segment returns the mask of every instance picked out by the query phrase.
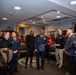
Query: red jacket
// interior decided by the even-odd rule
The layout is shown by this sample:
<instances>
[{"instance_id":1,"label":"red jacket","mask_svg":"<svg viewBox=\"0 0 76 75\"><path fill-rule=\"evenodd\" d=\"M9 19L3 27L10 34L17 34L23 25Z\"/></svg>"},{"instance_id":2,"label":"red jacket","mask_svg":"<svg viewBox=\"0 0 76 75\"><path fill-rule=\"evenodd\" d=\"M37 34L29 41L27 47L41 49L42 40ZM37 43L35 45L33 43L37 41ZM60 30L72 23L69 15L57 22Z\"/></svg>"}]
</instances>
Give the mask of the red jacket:
<instances>
[{"instance_id":1,"label":"red jacket","mask_svg":"<svg viewBox=\"0 0 76 75\"><path fill-rule=\"evenodd\" d=\"M50 36L50 38L48 40L48 45L51 45L54 41L55 40L54 36Z\"/></svg>"}]
</instances>

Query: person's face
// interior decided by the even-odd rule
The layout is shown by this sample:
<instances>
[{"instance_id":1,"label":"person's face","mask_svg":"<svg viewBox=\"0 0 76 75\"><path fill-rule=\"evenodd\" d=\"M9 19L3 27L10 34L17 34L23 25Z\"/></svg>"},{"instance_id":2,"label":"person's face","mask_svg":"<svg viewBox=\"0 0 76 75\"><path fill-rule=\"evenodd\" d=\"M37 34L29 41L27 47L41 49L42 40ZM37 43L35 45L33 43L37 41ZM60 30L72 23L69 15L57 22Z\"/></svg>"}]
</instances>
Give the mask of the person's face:
<instances>
[{"instance_id":1,"label":"person's face","mask_svg":"<svg viewBox=\"0 0 76 75\"><path fill-rule=\"evenodd\" d=\"M61 35L62 35L62 30L58 30L58 34Z\"/></svg>"},{"instance_id":2,"label":"person's face","mask_svg":"<svg viewBox=\"0 0 76 75\"><path fill-rule=\"evenodd\" d=\"M34 35L34 32L32 31L30 31L30 35Z\"/></svg>"},{"instance_id":3,"label":"person's face","mask_svg":"<svg viewBox=\"0 0 76 75\"><path fill-rule=\"evenodd\" d=\"M40 33L42 36L44 34L44 30L41 30Z\"/></svg>"},{"instance_id":4,"label":"person's face","mask_svg":"<svg viewBox=\"0 0 76 75\"><path fill-rule=\"evenodd\" d=\"M2 33L0 33L0 36L2 36Z\"/></svg>"},{"instance_id":5,"label":"person's face","mask_svg":"<svg viewBox=\"0 0 76 75\"><path fill-rule=\"evenodd\" d=\"M5 39L9 39L10 34L8 33L7 32L4 36Z\"/></svg>"},{"instance_id":6,"label":"person's face","mask_svg":"<svg viewBox=\"0 0 76 75\"><path fill-rule=\"evenodd\" d=\"M12 32L12 37L16 37L18 35L14 32Z\"/></svg>"},{"instance_id":7,"label":"person's face","mask_svg":"<svg viewBox=\"0 0 76 75\"><path fill-rule=\"evenodd\" d=\"M73 31L69 29L67 29L67 35L70 35Z\"/></svg>"}]
</instances>

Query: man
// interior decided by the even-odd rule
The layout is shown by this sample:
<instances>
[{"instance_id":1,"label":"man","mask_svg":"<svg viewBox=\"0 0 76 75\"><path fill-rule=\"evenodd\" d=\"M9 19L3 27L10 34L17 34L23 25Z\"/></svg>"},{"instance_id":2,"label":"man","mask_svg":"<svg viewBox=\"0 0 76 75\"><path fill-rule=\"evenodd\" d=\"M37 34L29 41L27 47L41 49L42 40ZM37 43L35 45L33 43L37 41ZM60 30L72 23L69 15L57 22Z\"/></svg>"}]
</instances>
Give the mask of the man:
<instances>
[{"instance_id":1,"label":"man","mask_svg":"<svg viewBox=\"0 0 76 75\"><path fill-rule=\"evenodd\" d=\"M30 67L33 67L32 64L33 57L35 48L35 39L34 32L35 31L31 30L29 35L26 36L26 40L27 50L26 60L25 64L25 68L27 68L28 63L28 59L30 56Z\"/></svg>"},{"instance_id":2,"label":"man","mask_svg":"<svg viewBox=\"0 0 76 75\"><path fill-rule=\"evenodd\" d=\"M70 67L70 73L64 73L70 75L74 75L75 69L75 64L74 66L75 61L74 63L75 60L73 54L74 56L75 48L73 47L73 43L75 39L75 36L73 34L73 29L72 28L68 28L67 31L67 35L69 36L66 42L65 47L65 52L67 53L69 61L69 67L70 65L69 69Z\"/></svg>"},{"instance_id":3,"label":"man","mask_svg":"<svg viewBox=\"0 0 76 75\"><path fill-rule=\"evenodd\" d=\"M36 48L36 52L37 64L37 70L39 70L41 66L41 68L42 69L44 69L44 57L45 47L48 43L47 38L44 34L44 30L41 30L39 35L36 36L36 41L35 42ZM39 58L41 57L41 65L40 64Z\"/></svg>"}]
</instances>

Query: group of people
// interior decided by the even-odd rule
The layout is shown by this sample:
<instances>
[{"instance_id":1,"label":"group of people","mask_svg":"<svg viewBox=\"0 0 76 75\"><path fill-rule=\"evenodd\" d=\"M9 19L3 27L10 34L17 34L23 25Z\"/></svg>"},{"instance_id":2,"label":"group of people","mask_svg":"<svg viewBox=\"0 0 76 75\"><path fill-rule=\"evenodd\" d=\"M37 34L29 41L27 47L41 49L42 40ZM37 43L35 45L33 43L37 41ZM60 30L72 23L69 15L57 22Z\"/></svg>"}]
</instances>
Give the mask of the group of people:
<instances>
[{"instance_id":1,"label":"group of people","mask_svg":"<svg viewBox=\"0 0 76 75\"><path fill-rule=\"evenodd\" d=\"M18 54L20 49L20 41L17 35L17 33L16 32L12 32L13 33L5 32L5 33L0 32L0 55L2 55L4 59L4 64L2 63L4 65L4 64L9 64L10 67L10 74L17 73L19 71L17 70L17 63L18 63ZM10 54L8 52L10 52L11 51L12 54L12 57L10 57ZM8 59L9 61L7 61ZM8 54L8 55L7 54ZM9 58L8 58L9 57ZM9 59L10 59L10 60Z\"/></svg>"},{"instance_id":2,"label":"group of people","mask_svg":"<svg viewBox=\"0 0 76 75\"><path fill-rule=\"evenodd\" d=\"M36 59L37 63L36 61L37 66L37 70L41 69L39 68L44 69L44 56L46 51L48 58L47 56L48 63L49 61L49 53L50 45L54 42L55 42L55 46L56 48L55 52L56 56L56 61L57 61L55 65L58 65L58 68L62 68L63 64L63 53L64 51L67 55L68 57L69 67L70 65L69 69L70 67L70 72L69 73L65 73L65 74L72 75L75 73L75 55L76 47L73 46L73 42L76 40L76 36L74 35L73 34L73 29L71 28L67 28L66 34L67 36L66 38L63 34L63 33L62 29L58 29L57 32L57 34L55 38L53 36L49 37L45 35L45 31L43 30L41 30L39 35L35 35L37 36L35 38L34 33L33 31L30 31L30 33L26 38L26 43L28 50L27 48L27 53L25 65L25 68L27 68L28 62L28 57L30 57L30 67L34 67L32 66L32 62L34 51L36 52ZM41 56L41 61L40 59Z\"/></svg>"},{"instance_id":3,"label":"group of people","mask_svg":"<svg viewBox=\"0 0 76 75\"><path fill-rule=\"evenodd\" d=\"M28 59L30 56L30 67L33 67L32 64L34 53L35 51L36 53L36 58L37 70L44 69L44 64L45 52L45 50L47 54L47 58L48 64L50 60L49 53L50 45L55 41L56 50L55 51L56 57L56 61L57 61L55 65L58 65L58 68L61 68L63 65L63 51L68 55L70 70L70 72L65 74L73 75L75 72L75 61L74 63L75 59L74 60L75 56L75 53L76 47L73 46L73 42L74 42L76 38L75 37L73 34L73 30L72 28L68 28L66 33L68 37L66 40L65 35L64 37L63 33L62 29L58 29L57 31L57 35L54 39L54 36L47 37L49 36L45 35L45 31L42 29L40 30L40 34L36 35L36 37L34 36L34 32L35 31L31 30L29 35L26 36L26 42L25 42L27 46L27 52L25 64L25 68L27 69L28 65ZM18 37L16 32L12 32L11 36L8 31L7 33L6 31L5 35L4 33L2 37L1 32L0 35L0 50L2 50L2 48L7 48L12 51L13 55L11 61L9 62L10 68L10 73L12 74L16 72L18 72L17 66L18 62L17 64L18 60L18 56L20 48L20 39ZM41 61L40 59L41 57Z\"/></svg>"}]
</instances>

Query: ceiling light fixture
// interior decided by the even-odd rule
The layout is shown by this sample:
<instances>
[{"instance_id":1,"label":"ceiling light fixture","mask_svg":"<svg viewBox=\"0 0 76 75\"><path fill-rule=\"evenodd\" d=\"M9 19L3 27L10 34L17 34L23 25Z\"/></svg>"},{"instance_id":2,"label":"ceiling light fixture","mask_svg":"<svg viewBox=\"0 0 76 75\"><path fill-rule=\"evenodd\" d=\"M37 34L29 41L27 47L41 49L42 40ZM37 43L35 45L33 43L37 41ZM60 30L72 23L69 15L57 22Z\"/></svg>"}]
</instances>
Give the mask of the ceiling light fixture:
<instances>
[{"instance_id":1,"label":"ceiling light fixture","mask_svg":"<svg viewBox=\"0 0 76 75\"><path fill-rule=\"evenodd\" d=\"M43 21L45 21L44 19Z\"/></svg>"},{"instance_id":2,"label":"ceiling light fixture","mask_svg":"<svg viewBox=\"0 0 76 75\"><path fill-rule=\"evenodd\" d=\"M15 7L14 8L14 9L19 10L22 8L17 6Z\"/></svg>"},{"instance_id":3,"label":"ceiling light fixture","mask_svg":"<svg viewBox=\"0 0 76 75\"><path fill-rule=\"evenodd\" d=\"M26 22L23 22L24 25Z\"/></svg>"},{"instance_id":4,"label":"ceiling light fixture","mask_svg":"<svg viewBox=\"0 0 76 75\"><path fill-rule=\"evenodd\" d=\"M46 22L43 23L46 24Z\"/></svg>"},{"instance_id":5,"label":"ceiling light fixture","mask_svg":"<svg viewBox=\"0 0 76 75\"><path fill-rule=\"evenodd\" d=\"M7 20L7 18L3 18L3 20Z\"/></svg>"},{"instance_id":6,"label":"ceiling light fixture","mask_svg":"<svg viewBox=\"0 0 76 75\"><path fill-rule=\"evenodd\" d=\"M55 17L60 18L62 16L57 16Z\"/></svg>"},{"instance_id":7,"label":"ceiling light fixture","mask_svg":"<svg viewBox=\"0 0 76 75\"><path fill-rule=\"evenodd\" d=\"M43 16L40 17L43 18Z\"/></svg>"},{"instance_id":8,"label":"ceiling light fixture","mask_svg":"<svg viewBox=\"0 0 76 75\"><path fill-rule=\"evenodd\" d=\"M31 22L33 21L31 20L30 20Z\"/></svg>"},{"instance_id":9,"label":"ceiling light fixture","mask_svg":"<svg viewBox=\"0 0 76 75\"><path fill-rule=\"evenodd\" d=\"M74 0L69 3L71 4L76 4L76 0Z\"/></svg>"},{"instance_id":10,"label":"ceiling light fixture","mask_svg":"<svg viewBox=\"0 0 76 75\"><path fill-rule=\"evenodd\" d=\"M35 22L32 23L35 24Z\"/></svg>"},{"instance_id":11,"label":"ceiling light fixture","mask_svg":"<svg viewBox=\"0 0 76 75\"><path fill-rule=\"evenodd\" d=\"M57 11L57 13L60 13L60 11Z\"/></svg>"}]
</instances>

